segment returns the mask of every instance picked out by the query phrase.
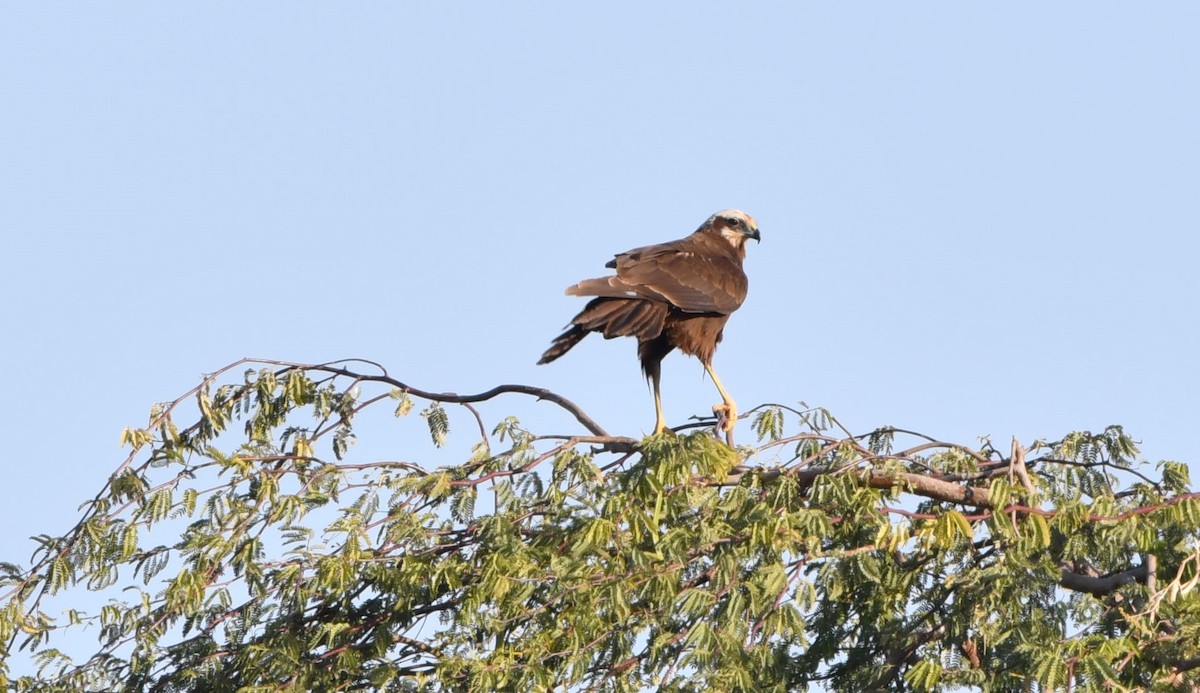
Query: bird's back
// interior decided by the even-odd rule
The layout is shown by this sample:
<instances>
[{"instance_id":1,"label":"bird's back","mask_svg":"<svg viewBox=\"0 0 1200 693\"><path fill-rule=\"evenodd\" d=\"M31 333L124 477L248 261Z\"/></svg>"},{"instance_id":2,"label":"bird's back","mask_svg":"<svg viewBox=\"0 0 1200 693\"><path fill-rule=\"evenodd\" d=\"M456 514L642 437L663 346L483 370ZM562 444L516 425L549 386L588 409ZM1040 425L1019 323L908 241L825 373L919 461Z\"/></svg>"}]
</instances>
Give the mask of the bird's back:
<instances>
[{"instance_id":1,"label":"bird's back","mask_svg":"<svg viewBox=\"0 0 1200 693\"><path fill-rule=\"evenodd\" d=\"M686 313L709 313L730 314L744 302L749 283L742 268L742 255L723 240L705 233L697 232L683 239L634 249L617 255L605 266L616 269L616 275L585 280L567 289L568 295L639 299L664 302Z\"/></svg>"}]
</instances>

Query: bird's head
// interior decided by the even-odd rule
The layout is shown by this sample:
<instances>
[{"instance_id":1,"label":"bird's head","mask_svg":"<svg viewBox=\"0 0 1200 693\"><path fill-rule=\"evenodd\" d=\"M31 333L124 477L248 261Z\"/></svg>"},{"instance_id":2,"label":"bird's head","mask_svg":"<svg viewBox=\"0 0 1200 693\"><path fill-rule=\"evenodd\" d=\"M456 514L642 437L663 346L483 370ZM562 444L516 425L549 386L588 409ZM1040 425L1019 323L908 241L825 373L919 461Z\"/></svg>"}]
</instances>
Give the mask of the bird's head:
<instances>
[{"instance_id":1,"label":"bird's head","mask_svg":"<svg viewBox=\"0 0 1200 693\"><path fill-rule=\"evenodd\" d=\"M726 209L711 216L699 230L717 233L735 248L740 250L744 248L746 241L750 239L760 241L760 233L756 222L752 216L742 211L734 209Z\"/></svg>"}]
</instances>

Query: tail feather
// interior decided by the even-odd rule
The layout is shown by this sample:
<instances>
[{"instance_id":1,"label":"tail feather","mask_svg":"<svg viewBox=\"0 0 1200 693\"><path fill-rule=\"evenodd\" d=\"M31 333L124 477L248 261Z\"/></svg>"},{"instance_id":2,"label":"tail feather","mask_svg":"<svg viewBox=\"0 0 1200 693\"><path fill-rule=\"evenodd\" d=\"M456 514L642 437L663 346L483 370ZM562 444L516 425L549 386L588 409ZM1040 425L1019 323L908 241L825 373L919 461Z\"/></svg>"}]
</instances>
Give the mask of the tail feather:
<instances>
[{"instance_id":1,"label":"tail feather","mask_svg":"<svg viewBox=\"0 0 1200 693\"><path fill-rule=\"evenodd\" d=\"M645 300L601 297L592 300L579 314L574 317L569 328L556 338L537 363L542 364L548 363L560 357L582 340L590 332L599 332L607 339L625 336L635 336L641 341L656 339L663 331L669 310L667 304Z\"/></svg>"},{"instance_id":2,"label":"tail feather","mask_svg":"<svg viewBox=\"0 0 1200 693\"><path fill-rule=\"evenodd\" d=\"M615 314L604 330L606 336L643 336L652 337L661 332L666 313L663 307L647 301L628 301L623 303L622 310Z\"/></svg>"},{"instance_id":3,"label":"tail feather","mask_svg":"<svg viewBox=\"0 0 1200 693\"><path fill-rule=\"evenodd\" d=\"M538 362L539 365L549 363L560 357L582 340L589 332L578 325L573 325L556 338L551 345L544 353Z\"/></svg>"},{"instance_id":4,"label":"tail feather","mask_svg":"<svg viewBox=\"0 0 1200 693\"><path fill-rule=\"evenodd\" d=\"M653 302L644 302L637 322L634 326L638 333L656 339L665 329L666 321L670 311L669 307L664 304Z\"/></svg>"}]
</instances>

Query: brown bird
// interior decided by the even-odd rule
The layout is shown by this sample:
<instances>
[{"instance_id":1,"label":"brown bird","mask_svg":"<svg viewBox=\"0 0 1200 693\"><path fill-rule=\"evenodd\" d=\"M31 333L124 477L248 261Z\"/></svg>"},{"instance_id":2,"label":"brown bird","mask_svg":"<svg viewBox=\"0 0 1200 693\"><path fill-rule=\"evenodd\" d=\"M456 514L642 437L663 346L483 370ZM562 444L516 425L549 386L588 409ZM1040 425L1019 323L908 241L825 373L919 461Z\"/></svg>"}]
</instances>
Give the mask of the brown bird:
<instances>
[{"instance_id":1,"label":"brown bird","mask_svg":"<svg viewBox=\"0 0 1200 693\"><path fill-rule=\"evenodd\" d=\"M537 363L549 363L564 354L591 332L599 332L607 339L629 335L638 338L638 353L644 375L652 382L656 414L655 435L666 431L660 393L661 360L675 348L700 359L724 401L712 409L722 420L722 427L730 437L737 419L737 407L712 368L713 355L730 315L744 302L749 284L742 267L747 239L761 240L757 224L751 215L731 209L716 213L688 237L671 242L637 248L615 256L605 267L616 269L616 275L584 280L565 290L568 295L594 297L561 333Z\"/></svg>"}]
</instances>

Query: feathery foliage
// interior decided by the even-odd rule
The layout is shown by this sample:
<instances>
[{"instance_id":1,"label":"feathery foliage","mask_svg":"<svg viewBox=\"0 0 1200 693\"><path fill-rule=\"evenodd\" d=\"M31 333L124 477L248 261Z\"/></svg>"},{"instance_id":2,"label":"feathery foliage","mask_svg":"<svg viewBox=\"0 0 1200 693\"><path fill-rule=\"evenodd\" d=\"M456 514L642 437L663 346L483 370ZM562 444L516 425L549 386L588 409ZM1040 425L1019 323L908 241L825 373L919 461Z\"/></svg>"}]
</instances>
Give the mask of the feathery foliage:
<instances>
[{"instance_id":1,"label":"feathery foliage","mask_svg":"<svg viewBox=\"0 0 1200 693\"><path fill-rule=\"evenodd\" d=\"M522 385L467 396L422 392L364 361L317 365L245 360L226 367L122 437L131 451L65 536L41 535L31 568L0 563L0 684L18 691L595 690L1034 690L1108 691L1186 688L1200 685L1200 501L1182 463L1143 464L1129 435L1118 427L1003 449L952 444L890 427L855 436L823 410L766 405L750 412L758 443L731 449L699 424L642 441L610 435L561 395ZM489 425L475 405L510 393L546 399L574 417L581 429L562 435L536 435L510 416ZM399 428L419 431L398 448L366 412L393 406ZM359 424L377 441L390 453L360 461ZM60 642L95 639L83 656L69 657ZM435 452L452 462L438 467L401 458ZM35 670L10 672L11 656L27 652ZM195 421L180 425L190 403ZM407 417L419 405L424 424Z\"/></svg>"}]
</instances>

